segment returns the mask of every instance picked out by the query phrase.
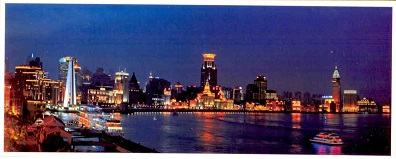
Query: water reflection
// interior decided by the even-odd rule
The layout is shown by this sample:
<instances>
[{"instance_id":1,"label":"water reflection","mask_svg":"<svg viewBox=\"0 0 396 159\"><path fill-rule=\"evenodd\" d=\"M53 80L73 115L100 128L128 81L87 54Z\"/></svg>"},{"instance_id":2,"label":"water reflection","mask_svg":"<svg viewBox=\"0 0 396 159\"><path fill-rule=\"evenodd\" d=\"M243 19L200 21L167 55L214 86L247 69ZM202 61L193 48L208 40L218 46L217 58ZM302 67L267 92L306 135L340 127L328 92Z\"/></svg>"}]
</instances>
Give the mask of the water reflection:
<instances>
[{"instance_id":1,"label":"water reflection","mask_svg":"<svg viewBox=\"0 0 396 159\"><path fill-rule=\"evenodd\" d=\"M295 129L301 129L300 123L301 121L301 114L299 113L292 113L292 128Z\"/></svg>"},{"instance_id":2,"label":"water reflection","mask_svg":"<svg viewBox=\"0 0 396 159\"><path fill-rule=\"evenodd\" d=\"M315 143L311 143L314 149L316 154L325 155L341 155L342 153L342 146L332 146L320 144Z\"/></svg>"}]
</instances>

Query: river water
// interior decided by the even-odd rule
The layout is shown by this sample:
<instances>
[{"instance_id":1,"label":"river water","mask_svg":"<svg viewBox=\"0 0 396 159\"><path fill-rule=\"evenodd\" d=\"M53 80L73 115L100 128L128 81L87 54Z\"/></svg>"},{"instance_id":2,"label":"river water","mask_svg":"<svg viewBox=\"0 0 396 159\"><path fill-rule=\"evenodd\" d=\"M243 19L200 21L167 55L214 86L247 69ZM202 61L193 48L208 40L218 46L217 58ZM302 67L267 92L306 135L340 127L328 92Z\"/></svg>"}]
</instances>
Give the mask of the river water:
<instances>
[{"instance_id":1,"label":"river water","mask_svg":"<svg viewBox=\"0 0 396 159\"><path fill-rule=\"evenodd\" d=\"M320 114L280 113L211 113L207 112L183 113L176 115L166 112L161 113L145 112L141 112L128 115L120 115L124 133L124 137L138 143L164 153L211 153L258 154L330 154L335 155L339 154L348 155L390 155L391 137L391 115L387 114ZM339 146L328 146L310 143L309 139L314 137L318 132L336 132L343 140L345 145Z\"/></svg>"}]
</instances>

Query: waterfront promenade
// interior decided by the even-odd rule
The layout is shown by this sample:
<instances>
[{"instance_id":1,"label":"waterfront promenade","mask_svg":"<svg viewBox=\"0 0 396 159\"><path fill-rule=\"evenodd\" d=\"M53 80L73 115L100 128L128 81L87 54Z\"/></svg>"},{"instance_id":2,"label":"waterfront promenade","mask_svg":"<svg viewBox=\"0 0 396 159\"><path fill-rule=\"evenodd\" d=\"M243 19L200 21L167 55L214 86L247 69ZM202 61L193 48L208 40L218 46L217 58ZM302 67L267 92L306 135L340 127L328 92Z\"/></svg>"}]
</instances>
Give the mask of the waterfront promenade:
<instances>
[{"instance_id":1,"label":"waterfront promenade","mask_svg":"<svg viewBox=\"0 0 396 159\"><path fill-rule=\"evenodd\" d=\"M110 108L102 107L101 110L106 113L112 113L116 112L124 114L129 114L137 112L170 112L174 113L193 112L217 112L238 113L297 113L318 114L368 114L382 114L378 112L320 112L314 111L316 112L308 111L285 111L255 110L235 110L215 109L169 109L149 108L142 108L128 109L124 110L117 108ZM64 110L50 109L46 109L53 112L76 113L79 111L69 110ZM390 114L388 113L382 113L385 114Z\"/></svg>"}]
</instances>

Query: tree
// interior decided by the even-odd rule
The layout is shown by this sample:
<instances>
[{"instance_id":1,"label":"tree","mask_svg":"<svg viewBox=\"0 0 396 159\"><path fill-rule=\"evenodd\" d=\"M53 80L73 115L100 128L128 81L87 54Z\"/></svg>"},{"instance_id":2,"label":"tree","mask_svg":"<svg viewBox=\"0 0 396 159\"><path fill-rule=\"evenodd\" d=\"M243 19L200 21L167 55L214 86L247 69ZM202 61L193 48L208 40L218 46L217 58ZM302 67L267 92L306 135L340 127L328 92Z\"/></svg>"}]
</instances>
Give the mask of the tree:
<instances>
[{"instance_id":1,"label":"tree","mask_svg":"<svg viewBox=\"0 0 396 159\"><path fill-rule=\"evenodd\" d=\"M56 132L58 133L52 134L47 135L47 136L41 144L41 145L43 152L55 152L61 149L67 145L67 141L66 143L63 139L64 138L60 136L60 132Z\"/></svg>"}]
</instances>

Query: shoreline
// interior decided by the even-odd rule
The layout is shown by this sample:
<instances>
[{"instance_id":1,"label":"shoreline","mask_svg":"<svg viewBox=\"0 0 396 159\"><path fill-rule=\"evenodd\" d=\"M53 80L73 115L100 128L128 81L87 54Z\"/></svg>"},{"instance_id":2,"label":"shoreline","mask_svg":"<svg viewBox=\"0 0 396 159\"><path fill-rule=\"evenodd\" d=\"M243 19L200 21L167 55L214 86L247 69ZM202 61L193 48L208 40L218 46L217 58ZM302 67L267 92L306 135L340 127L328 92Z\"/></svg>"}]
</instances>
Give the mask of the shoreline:
<instances>
[{"instance_id":1,"label":"shoreline","mask_svg":"<svg viewBox=\"0 0 396 159\"><path fill-rule=\"evenodd\" d=\"M293 111L278 111L258 110L226 110L206 109L146 109L148 108L140 109L133 109L123 110L112 108L102 108L102 111L106 113L111 113L115 112L123 114L132 114L136 112L169 112L173 113L198 112L208 112L235 113L283 113L287 114L292 113L313 114L389 114L391 113L365 112L323 112ZM46 109L52 112L78 113L80 111L74 110L64 110L50 109Z\"/></svg>"}]
</instances>

